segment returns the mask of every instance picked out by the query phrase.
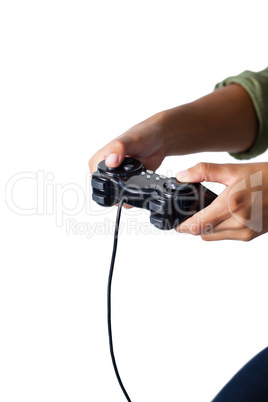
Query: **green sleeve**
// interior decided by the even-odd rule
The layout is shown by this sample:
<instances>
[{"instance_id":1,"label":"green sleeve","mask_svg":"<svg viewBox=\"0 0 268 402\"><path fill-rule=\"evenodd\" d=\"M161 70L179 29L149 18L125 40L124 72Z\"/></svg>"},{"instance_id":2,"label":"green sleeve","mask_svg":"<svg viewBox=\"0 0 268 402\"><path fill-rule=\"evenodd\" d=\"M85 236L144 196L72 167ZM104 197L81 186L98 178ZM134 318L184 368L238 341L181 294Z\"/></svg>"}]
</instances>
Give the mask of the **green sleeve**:
<instances>
[{"instance_id":1,"label":"green sleeve","mask_svg":"<svg viewBox=\"0 0 268 402\"><path fill-rule=\"evenodd\" d=\"M236 76L227 78L216 85L215 89L234 83L240 84L246 90L250 96L256 111L259 122L259 129L257 137L254 143L250 149L244 152L238 153L231 153L232 156L238 159L249 159L257 156L266 151L268 147L268 67L262 71L258 72L246 71Z\"/></svg>"}]
</instances>

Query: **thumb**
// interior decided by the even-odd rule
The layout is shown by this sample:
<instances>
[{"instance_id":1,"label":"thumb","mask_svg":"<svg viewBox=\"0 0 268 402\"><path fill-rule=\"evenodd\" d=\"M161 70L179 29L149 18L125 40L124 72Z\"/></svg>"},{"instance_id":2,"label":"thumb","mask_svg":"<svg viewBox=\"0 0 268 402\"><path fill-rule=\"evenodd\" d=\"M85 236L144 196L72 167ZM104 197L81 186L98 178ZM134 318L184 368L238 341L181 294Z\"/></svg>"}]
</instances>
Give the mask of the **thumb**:
<instances>
[{"instance_id":1,"label":"thumb","mask_svg":"<svg viewBox=\"0 0 268 402\"><path fill-rule=\"evenodd\" d=\"M107 166L112 168L114 167L118 167L123 161L126 155L127 151L127 142L122 140L114 140L109 144L107 148L105 162Z\"/></svg>"},{"instance_id":2,"label":"thumb","mask_svg":"<svg viewBox=\"0 0 268 402\"><path fill-rule=\"evenodd\" d=\"M192 167L187 170L179 172L176 175L177 180L181 182L200 182L204 181L215 182L221 183L227 185L231 183L233 177L233 173L232 165L226 164L222 164L206 163L202 162Z\"/></svg>"}]
</instances>

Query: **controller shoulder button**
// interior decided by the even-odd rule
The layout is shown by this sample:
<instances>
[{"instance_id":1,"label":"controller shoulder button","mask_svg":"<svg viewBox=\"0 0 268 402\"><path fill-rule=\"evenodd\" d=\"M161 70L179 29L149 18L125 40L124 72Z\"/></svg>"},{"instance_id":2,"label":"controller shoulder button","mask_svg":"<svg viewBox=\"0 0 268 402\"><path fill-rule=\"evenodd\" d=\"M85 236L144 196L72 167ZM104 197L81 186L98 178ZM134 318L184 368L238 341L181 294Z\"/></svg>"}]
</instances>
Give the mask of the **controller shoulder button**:
<instances>
[{"instance_id":1,"label":"controller shoulder button","mask_svg":"<svg viewBox=\"0 0 268 402\"><path fill-rule=\"evenodd\" d=\"M158 215L154 216L151 215L150 218L150 222L159 229L163 230L167 229L171 229L170 225L167 219L163 217Z\"/></svg>"},{"instance_id":2,"label":"controller shoulder button","mask_svg":"<svg viewBox=\"0 0 268 402\"><path fill-rule=\"evenodd\" d=\"M105 186L107 183L107 179L105 178L93 176L92 179L92 188L100 191L104 191L105 190Z\"/></svg>"},{"instance_id":3,"label":"controller shoulder button","mask_svg":"<svg viewBox=\"0 0 268 402\"><path fill-rule=\"evenodd\" d=\"M97 203L104 206L107 205L107 197L103 194L99 194L93 193L92 195L92 199Z\"/></svg>"},{"instance_id":4,"label":"controller shoulder button","mask_svg":"<svg viewBox=\"0 0 268 402\"><path fill-rule=\"evenodd\" d=\"M159 199L157 200L153 200L149 201L149 210L152 211L153 211L158 214L163 215L166 213L166 202L163 200Z\"/></svg>"}]
</instances>

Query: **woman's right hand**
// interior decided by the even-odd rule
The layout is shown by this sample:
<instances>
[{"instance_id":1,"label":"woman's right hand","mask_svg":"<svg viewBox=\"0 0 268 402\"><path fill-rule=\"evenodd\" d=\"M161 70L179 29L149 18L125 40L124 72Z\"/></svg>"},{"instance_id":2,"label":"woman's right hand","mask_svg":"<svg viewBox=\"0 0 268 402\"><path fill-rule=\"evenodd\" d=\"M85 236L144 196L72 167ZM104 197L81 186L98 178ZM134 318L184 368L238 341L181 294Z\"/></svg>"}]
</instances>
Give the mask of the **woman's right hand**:
<instances>
[{"instance_id":1,"label":"woman's right hand","mask_svg":"<svg viewBox=\"0 0 268 402\"><path fill-rule=\"evenodd\" d=\"M164 140L164 125L163 118L164 114L161 112L152 116L140 123L134 126L118 137L113 140L93 155L89 161L89 166L91 173L95 172L99 162L105 159L107 167L116 167L120 165L126 156L130 156L139 159L147 169L156 170L161 164L166 155Z\"/></svg>"}]
</instances>

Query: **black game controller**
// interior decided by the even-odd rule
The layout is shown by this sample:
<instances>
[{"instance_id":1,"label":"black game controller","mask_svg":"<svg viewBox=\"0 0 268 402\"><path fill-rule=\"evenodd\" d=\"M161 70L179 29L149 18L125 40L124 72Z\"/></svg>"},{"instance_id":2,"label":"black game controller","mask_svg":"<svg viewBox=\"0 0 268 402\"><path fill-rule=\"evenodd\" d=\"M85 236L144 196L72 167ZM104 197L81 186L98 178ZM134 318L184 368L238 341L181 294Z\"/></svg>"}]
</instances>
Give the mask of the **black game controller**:
<instances>
[{"instance_id":1,"label":"black game controller","mask_svg":"<svg viewBox=\"0 0 268 402\"><path fill-rule=\"evenodd\" d=\"M111 168L107 167L104 160L99 163L97 171L92 176L92 188L93 190L92 199L100 205L108 207L117 204L123 197L127 198L126 204L135 207L147 209L151 212L150 221L155 226L160 229L167 230L172 229L191 216L211 203L218 196L199 183L180 183L175 177L168 178L165 176L157 174L150 170L146 170L141 162L133 158L126 157L121 165L116 168Z\"/></svg>"}]
</instances>

